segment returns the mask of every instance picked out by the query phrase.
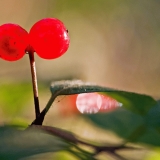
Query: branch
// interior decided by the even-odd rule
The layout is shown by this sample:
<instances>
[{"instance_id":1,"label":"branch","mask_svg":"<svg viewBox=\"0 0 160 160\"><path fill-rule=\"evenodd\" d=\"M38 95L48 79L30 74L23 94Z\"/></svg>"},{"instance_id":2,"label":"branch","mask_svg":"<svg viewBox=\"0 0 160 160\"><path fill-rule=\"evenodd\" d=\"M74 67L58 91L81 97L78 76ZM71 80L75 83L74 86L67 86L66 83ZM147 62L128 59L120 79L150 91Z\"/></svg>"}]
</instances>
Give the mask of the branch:
<instances>
[{"instance_id":1,"label":"branch","mask_svg":"<svg viewBox=\"0 0 160 160\"><path fill-rule=\"evenodd\" d=\"M146 111L146 109L142 108L140 103L137 104L137 102L142 100L143 98L143 106L150 108L151 107L158 103L151 97L147 95L130 92L113 89L107 87L99 86L95 84L89 83L88 82L86 83L79 80L75 80L71 81L67 80L68 81L59 81L52 83L50 89L52 94L50 99L48 103L41 113L38 116L32 123L32 125L42 125L43 121L45 116L49 110L56 97L62 95L69 95L85 93L99 92L103 92L108 95L110 96L121 103L125 106L125 104L131 103L130 110L131 110L139 114L144 114ZM137 110L135 107L133 108L132 106L137 106ZM123 100L125 97L125 101ZM136 99L136 101L133 100Z\"/></svg>"},{"instance_id":2,"label":"branch","mask_svg":"<svg viewBox=\"0 0 160 160\"><path fill-rule=\"evenodd\" d=\"M115 157L119 160L124 160L126 159L122 157L116 153L117 150L121 150L125 149L130 150L134 149L138 150L136 149L140 149L142 148L138 148L127 146L126 146L123 144L115 146L107 146L101 145L103 146L97 145L96 145L89 143L85 141L80 140L79 138L72 133L68 131L54 127L46 126L36 125L32 125L28 128L32 128L39 129L50 134L58 137L63 139L64 140L74 144L75 145L81 144L87 146L91 147L95 151L93 155L95 156L102 152L106 152Z\"/></svg>"}]
</instances>

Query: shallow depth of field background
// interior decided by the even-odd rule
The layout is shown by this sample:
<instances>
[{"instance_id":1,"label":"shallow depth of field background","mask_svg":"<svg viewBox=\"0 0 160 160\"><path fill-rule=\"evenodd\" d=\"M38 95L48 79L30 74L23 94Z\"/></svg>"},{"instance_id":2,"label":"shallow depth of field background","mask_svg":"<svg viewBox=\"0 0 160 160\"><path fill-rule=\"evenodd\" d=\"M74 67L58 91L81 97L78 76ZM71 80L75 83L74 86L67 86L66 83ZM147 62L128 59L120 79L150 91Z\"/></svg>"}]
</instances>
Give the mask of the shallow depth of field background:
<instances>
[{"instance_id":1,"label":"shallow depth of field background","mask_svg":"<svg viewBox=\"0 0 160 160\"><path fill-rule=\"evenodd\" d=\"M92 82L109 87L148 94L158 98L160 97L160 9L160 2L156 0L143 0L139 1L129 0L81 0L34 0L30 1L22 0L0 0L0 24L11 22L19 24L28 31L34 23L43 18L48 17L55 17L63 21L69 31L70 39L70 47L66 54L59 58L54 60L49 60L41 59L36 55L37 74L40 91L40 100L41 108L43 108L50 97L49 86L52 81L64 79L80 79ZM21 60L14 62L9 62L0 60L0 107L0 122L5 123L21 119L26 120L29 124L34 118L33 101L32 96L31 79L29 62L29 58L26 54ZM53 104L52 110L49 114L45 124L52 125L62 124L63 128L68 128L73 130L73 120L75 124L75 118L66 121L70 127L66 127L61 116L56 116L58 111L53 110L60 104ZM87 135L87 126L83 134L77 126L77 132L84 136ZM86 125L81 119L82 126ZM96 138L96 131L93 137Z\"/></svg>"}]
</instances>

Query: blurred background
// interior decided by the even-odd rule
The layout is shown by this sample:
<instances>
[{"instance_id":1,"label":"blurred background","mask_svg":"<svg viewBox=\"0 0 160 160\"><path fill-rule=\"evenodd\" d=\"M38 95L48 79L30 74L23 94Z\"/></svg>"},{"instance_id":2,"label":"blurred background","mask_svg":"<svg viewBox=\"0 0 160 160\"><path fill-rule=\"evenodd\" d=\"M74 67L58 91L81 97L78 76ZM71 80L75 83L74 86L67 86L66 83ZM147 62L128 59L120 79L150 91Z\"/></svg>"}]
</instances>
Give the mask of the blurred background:
<instances>
[{"instance_id":1,"label":"blurred background","mask_svg":"<svg viewBox=\"0 0 160 160\"><path fill-rule=\"evenodd\" d=\"M70 79L77 78L82 80L95 82L99 84L103 84L109 87L132 91L146 93L155 96L160 96L160 85L158 85L160 78L160 67L159 58L160 44L159 46L160 36L160 10L159 12L160 2L156 0L149 1L143 0L139 1L129 0L131 1L119 0L87 0L75 1L69 0L34 0L30 1L20 0L0 0L0 24L9 22L16 23L20 25L29 31L32 25L39 20L46 17L55 17L63 21L67 28L68 28L71 41L69 51L59 59L49 61L36 57L37 72L38 76L38 81L46 81L50 82L59 79ZM30 81L30 71L28 57L27 55L20 60L12 63L6 61L0 60L0 64L1 68L0 73L0 77L1 81Z\"/></svg>"},{"instance_id":2,"label":"blurred background","mask_svg":"<svg viewBox=\"0 0 160 160\"><path fill-rule=\"evenodd\" d=\"M160 61L159 63L160 55L160 1L156 0L143 0L139 1L129 0L87 0L73 0L34 0L30 1L22 0L0 0L0 24L2 24L10 22L19 24L28 31L29 31L33 24L42 18L51 17L55 17L63 21L69 31L70 39L70 47L66 54L59 58L54 60L44 60L35 55L36 57L37 74L40 93L40 100L41 106L44 106L50 97L49 86L52 81L66 79L79 79L92 82L109 87L130 91L148 94L158 98L160 97ZM29 123L34 116L34 112L27 109L33 107L31 80L29 61L27 54L21 60L14 62L8 62L0 59L0 105L2 106L0 109L0 122L5 123L18 117L19 118L18 114L26 118ZM49 115L54 119L51 112ZM45 121L48 125L50 122ZM61 120L59 118L59 125Z\"/></svg>"}]
</instances>

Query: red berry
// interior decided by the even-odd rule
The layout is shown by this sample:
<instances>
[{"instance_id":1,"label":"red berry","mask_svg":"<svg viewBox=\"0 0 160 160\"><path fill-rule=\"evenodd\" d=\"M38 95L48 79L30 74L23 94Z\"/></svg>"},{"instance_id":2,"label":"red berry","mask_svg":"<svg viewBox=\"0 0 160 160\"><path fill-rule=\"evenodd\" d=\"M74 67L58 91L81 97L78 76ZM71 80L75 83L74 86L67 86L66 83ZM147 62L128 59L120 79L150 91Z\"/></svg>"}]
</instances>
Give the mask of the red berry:
<instances>
[{"instance_id":1,"label":"red berry","mask_svg":"<svg viewBox=\"0 0 160 160\"><path fill-rule=\"evenodd\" d=\"M123 104L112 98L106 95L101 95L102 102L100 110L100 112L106 112L110 111L115 110L115 109L123 106Z\"/></svg>"},{"instance_id":2,"label":"red berry","mask_svg":"<svg viewBox=\"0 0 160 160\"><path fill-rule=\"evenodd\" d=\"M18 60L24 56L26 47L28 46L28 35L27 31L23 29L23 28L16 24L7 23L9 24L4 24L0 26L0 58L1 58L8 61L14 61Z\"/></svg>"},{"instance_id":3,"label":"red berry","mask_svg":"<svg viewBox=\"0 0 160 160\"><path fill-rule=\"evenodd\" d=\"M60 116L64 117L63 118L72 116L78 114L79 114L79 112L76 106L77 93L76 95L62 96L57 97L57 101L55 102L56 104L57 109L58 107L58 111L60 115Z\"/></svg>"},{"instance_id":4,"label":"red berry","mask_svg":"<svg viewBox=\"0 0 160 160\"><path fill-rule=\"evenodd\" d=\"M45 18L47 19L43 19L34 24L31 29L29 35L30 40L30 44L34 49L38 55L42 58L47 59L54 59L59 57L64 54L67 50L69 46L69 39L67 30L64 25L60 20L53 18Z\"/></svg>"},{"instance_id":5,"label":"red berry","mask_svg":"<svg viewBox=\"0 0 160 160\"><path fill-rule=\"evenodd\" d=\"M122 106L122 103L117 102L116 100L108 96L99 94L97 93L81 93L83 94L78 94L76 101L77 109L82 113L92 113L103 112L107 112L115 109Z\"/></svg>"},{"instance_id":6,"label":"red berry","mask_svg":"<svg viewBox=\"0 0 160 160\"><path fill-rule=\"evenodd\" d=\"M96 93L81 93L83 94L78 94L76 101L77 109L82 113L97 113L100 109L102 104L102 100L101 95L100 95Z\"/></svg>"}]
</instances>

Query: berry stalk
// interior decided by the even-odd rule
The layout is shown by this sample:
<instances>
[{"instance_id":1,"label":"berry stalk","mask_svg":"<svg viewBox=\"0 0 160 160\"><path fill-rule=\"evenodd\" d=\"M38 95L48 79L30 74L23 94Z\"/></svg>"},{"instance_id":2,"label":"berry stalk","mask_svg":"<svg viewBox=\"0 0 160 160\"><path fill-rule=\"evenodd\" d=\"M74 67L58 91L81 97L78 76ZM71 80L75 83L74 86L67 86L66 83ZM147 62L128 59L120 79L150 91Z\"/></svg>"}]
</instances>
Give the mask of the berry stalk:
<instances>
[{"instance_id":1,"label":"berry stalk","mask_svg":"<svg viewBox=\"0 0 160 160\"><path fill-rule=\"evenodd\" d=\"M32 79L32 83L34 98L35 112L35 114L37 119L40 113L39 101L38 94L38 87L37 82L36 69L34 57L34 52L35 51L31 50L27 53L29 54L30 63L31 71Z\"/></svg>"}]
</instances>

